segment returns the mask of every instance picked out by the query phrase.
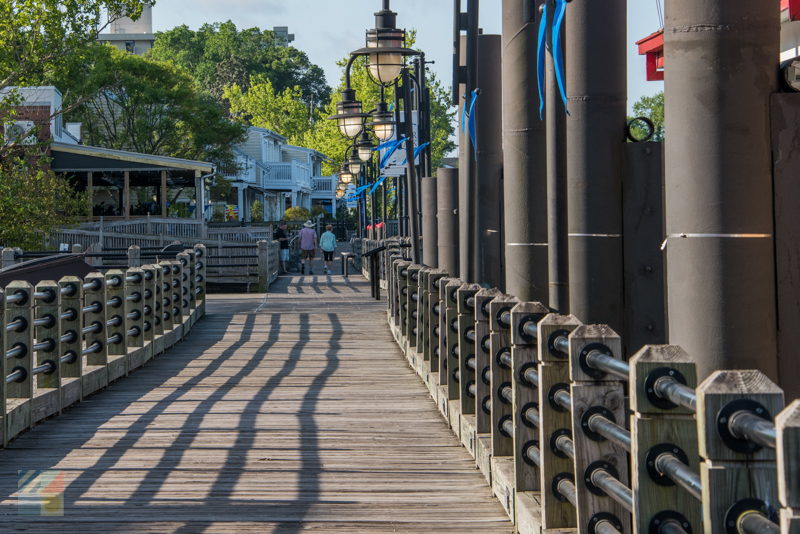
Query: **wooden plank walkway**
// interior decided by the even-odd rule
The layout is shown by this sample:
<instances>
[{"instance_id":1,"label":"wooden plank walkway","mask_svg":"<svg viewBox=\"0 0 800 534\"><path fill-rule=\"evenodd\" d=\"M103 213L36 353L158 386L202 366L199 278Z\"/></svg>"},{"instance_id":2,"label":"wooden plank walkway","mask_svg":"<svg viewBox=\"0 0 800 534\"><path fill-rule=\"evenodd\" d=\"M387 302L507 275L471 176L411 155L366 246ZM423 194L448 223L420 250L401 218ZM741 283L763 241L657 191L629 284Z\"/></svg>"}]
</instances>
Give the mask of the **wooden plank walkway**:
<instances>
[{"instance_id":1,"label":"wooden plank walkway","mask_svg":"<svg viewBox=\"0 0 800 534\"><path fill-rule=\"evenodd\" d=\"M422 383L407 366L386 325L385 304L370 300L368 284L361 277L282 277L267 297L234 295L209 297L209 315L197 325L188 339L135 373L14 441L0 456L0 532L260 532L392 533L397 532L513 532L513 528L468 455L448 429ZM64 470L64 517L22 517L17 510L17 470Z\"/></svg>"}]
</instances>

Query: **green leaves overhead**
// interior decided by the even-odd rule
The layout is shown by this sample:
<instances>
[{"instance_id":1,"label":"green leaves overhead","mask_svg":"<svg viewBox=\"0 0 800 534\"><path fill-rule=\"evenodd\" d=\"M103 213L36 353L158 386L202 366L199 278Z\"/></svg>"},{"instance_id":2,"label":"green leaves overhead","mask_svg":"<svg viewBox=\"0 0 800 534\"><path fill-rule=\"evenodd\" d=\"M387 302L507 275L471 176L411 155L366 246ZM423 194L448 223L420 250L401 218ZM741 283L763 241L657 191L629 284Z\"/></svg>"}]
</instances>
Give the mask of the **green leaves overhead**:
<instances>
[{"instance_id":1,"label":"green leaves overhead","mask_svg":"<svg viewBox=\"0 0 800 534\"><path fill-rule=\"evenodd\" d=\"M70 72L58 84L67 89L68 105L79 104L68 118L84 124L85 143L92 145L192 159L204 160L224 164L233 161L232 146L243 139L244 128L228 119L226 110L210 96L199 91L193 79L186 71L171 63L155 61L123 52L109 46L94 46L84 57L76 72Z\"/></svg>"},{"instance_id":2,"label":"green leaves overhead","mask_svg":"<svg viewBox=\"0 0 800 534\"><path fill-rule=\"evenodd\" d=\"M60 69L68 55L77 52L88 43L95 40L108 24L107 12L138 18L144 5L152 2L145 0L0 0L0 87L11 85L35 85L43 78Z\"/></svg>"},{"instance_id":3,"label":"green leaves overhead","mask_svg":"<svg viewBox=\"0 0 800 534\"><path fill-rule=\"evenodd\" d=\"M302 90L297 86L287 89L282 92L277 92L268 78L263 75L256 75L251 78L248 91L244 91L240 85L236 84L224 90L223 97L229 102L231 114L250 125L269 129L287 137L292 144L299 144L303 142L303 136L314 124L314 112L305 105L302 99Z\"/></svg>"},{"instance_id":4,"label":"green leaves overhead","mask_svg":"<svg viewBox=\"0 0 800 534\"><path fill-rule=\"evenodd\" d=\"M311 63L305 53L291 46L285 46L276 39L272 31L253 28L239 30L234 23L229 21L224 23L205 24L196 32L183 25L157 35L154 47L149 53L151 58L166 61L172 61L186 69L194 78L202 89L221 100L226 88L237 85L244 91L250 88L251 78L255 77L260 81L268 80L278 93L298 87L300 100L308 107L317 107L329 100L330 91L321 68Z\"/></svg>"}]
</instances>

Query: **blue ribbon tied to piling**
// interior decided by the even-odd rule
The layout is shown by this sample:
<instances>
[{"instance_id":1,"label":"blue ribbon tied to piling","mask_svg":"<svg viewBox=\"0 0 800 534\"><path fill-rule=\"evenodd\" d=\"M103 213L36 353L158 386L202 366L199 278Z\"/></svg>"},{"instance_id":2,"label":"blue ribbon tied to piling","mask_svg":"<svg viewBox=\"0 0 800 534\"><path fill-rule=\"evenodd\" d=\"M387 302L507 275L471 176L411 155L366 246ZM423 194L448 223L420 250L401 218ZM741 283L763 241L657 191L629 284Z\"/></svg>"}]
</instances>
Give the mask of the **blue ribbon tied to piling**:
<instances>
[{"instance_id":1,"label":"blue ribbon tied to piling","mask_svg":"<svg viewBox=\"0 0 800 534\"><path fill-rule=\"evenodd\" d=\"M373 149L373 151L387 149L385 154L381 159L379 166L380 170L384 167L392 156L401 145L407 141L407 137L403 137L398 140L394 141L389 141Z\"/></svg>"},{"instance_id":2,"label":"blue ribbon tied to piling","mask_svg":"<svg viewBox=\"0 0 800 534\"><path fill-rule=\"evenodd\" d=\"M567 0L555 0L555 8L552 27L552 43L551 48L553 56L554 71L561 98L567 115L569 115L564 77L565 69L563 56L560 43L562 31L566 13ZM544 95L546 39L547 17L547 4L545 2L538 34L537 67L539 98L539 109L540 119L542 119L545 99Z\"/></svg>"},{"instance_id":3,"label":"blue ribbon tied to piling","mask_svg":"<svg viewBox=\"0 0 800 534\"><path fill-rule=\"evenodd\" d=\"M430 145L430 142L425 142L414 149L414 160L416 163L416 160L419 155L426 147ZM404 166L407 162L407 157L402 163Z\"/></svg>"},{"instance_id":4,"label":"blue ribbon tied to piling","mask_svg":"<svg viewBox=\"0 0 800 534\"><path fill-rule=\"evenodd\" d=\"M481 89L477 88L472 91L471 99L469 105L465 104L462 109L461 129L462 133L466 124L475 156L477 160L476 130L475 115L475 109L480 91Z\"/></svg>"}]
</instances>

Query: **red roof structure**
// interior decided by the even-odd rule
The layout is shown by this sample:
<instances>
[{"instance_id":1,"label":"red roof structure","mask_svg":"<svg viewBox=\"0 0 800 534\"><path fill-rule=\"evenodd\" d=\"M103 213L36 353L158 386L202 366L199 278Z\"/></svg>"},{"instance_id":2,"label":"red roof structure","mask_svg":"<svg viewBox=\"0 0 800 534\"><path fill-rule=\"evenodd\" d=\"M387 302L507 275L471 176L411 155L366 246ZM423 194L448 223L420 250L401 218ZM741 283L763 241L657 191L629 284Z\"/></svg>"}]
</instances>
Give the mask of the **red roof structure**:
<instances>
[{"instance_id":1,"label":"red roof structure","mask_svg":"<svg viewBox=\"0 0 800 534\"><path fill-rule=\"evenodd\" d=\"M664 80L664 69L665 65L664 56L664 33L662 29L634 43L639 47L639 54L646 56L646 77L647 81L660 81ZM800 0L781 0L781 12L788 11L787 15L790 21L796 21L800 20Z\"/></svg>"},{"instance_id":2,"label":"red roof structure","mask_svg":"<svg viewBox=\"0 0 800 534\"><path fill-rule=\"evenodd\" d=\"M646 76L647 81L659 81L664 80L664 39L663 30L660 30L636 42L639 49L639 54L646 56Z\"/></svg>"}]
</instances>

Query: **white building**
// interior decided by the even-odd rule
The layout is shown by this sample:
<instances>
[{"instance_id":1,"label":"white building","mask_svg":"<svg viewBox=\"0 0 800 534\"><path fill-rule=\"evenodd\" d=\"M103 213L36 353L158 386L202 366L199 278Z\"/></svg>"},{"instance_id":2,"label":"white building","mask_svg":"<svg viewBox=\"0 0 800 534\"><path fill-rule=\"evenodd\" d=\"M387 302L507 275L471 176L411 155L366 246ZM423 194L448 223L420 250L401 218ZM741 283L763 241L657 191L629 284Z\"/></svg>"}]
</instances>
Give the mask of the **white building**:
<instances>
[{"instance_id":1,"label":"white building","mask_svg":"<svg viewBox=\"0 0 800 534\"><path fill-rule=\"evenodd\" d=\"M107 28L108 33L98 35L98 40L103 43L110 44L121 50L126 51L133 54L142 55L153 47L155 39L153 31L152 6L145 5L140 18L135 21L126 17L119 18L112 21Z\"/></svg>"},{"instance_id":2,"label":"white building","mask_svg":"<svg viewBox=\"0 0 800 534\"><path fill-rule=\"evenodd\" d=\"M222 170L225 177L233 183L236 193L229 201L236 201L235 206L222 201L215 202L214 210L224 209L229 217L248 222L259 219L270 221L281 220L286 209L297 205L310 210L315 205L322 205L331 215L335 215L336 197L336 176L322 176L322 164L327 157L315 150L289 145L286 138L268 129L249 127L246 141L234 149L237 157L236 167ZM263 214L252 213L256 200L261 203Z\"/></svg>"}]
</instances>

